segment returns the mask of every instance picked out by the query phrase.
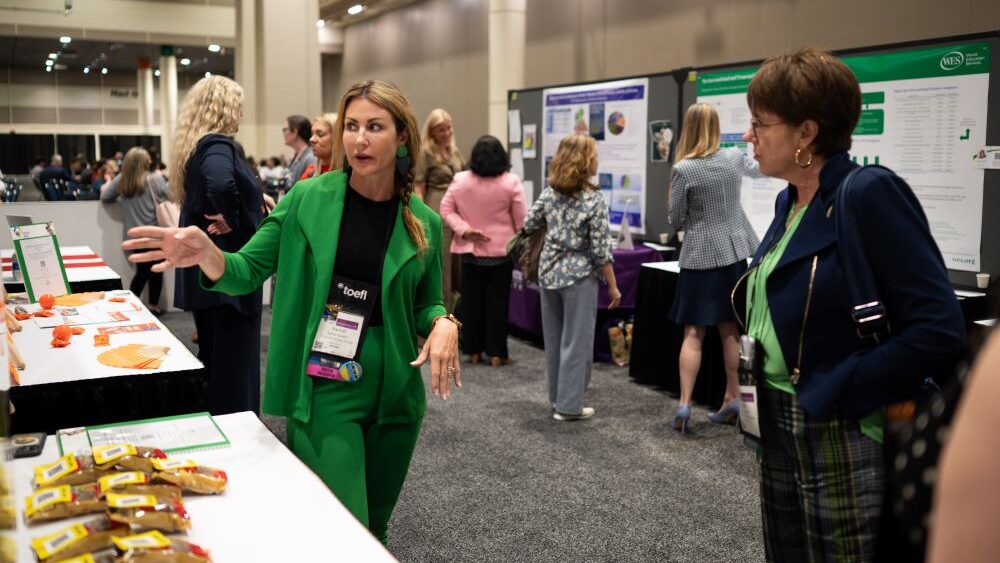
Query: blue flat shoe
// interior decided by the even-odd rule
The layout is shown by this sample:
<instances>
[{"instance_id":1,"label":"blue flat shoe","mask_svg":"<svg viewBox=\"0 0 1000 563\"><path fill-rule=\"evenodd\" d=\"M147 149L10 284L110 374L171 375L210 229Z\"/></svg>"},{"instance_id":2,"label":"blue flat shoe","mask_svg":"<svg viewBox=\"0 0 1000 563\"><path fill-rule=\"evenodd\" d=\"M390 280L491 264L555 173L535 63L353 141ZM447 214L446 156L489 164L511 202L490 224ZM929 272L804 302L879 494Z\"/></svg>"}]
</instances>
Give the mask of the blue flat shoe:
<instances>
[{"instance_id":1,"label":"blue flat shoe","mask_svg":"<svg viewBox=\"0 0 1000 563\"><path fill-rule=\"evenodd\" d=\"M680 405L676 410L672 425L675 430L679 431L683 434L687 432L687 427L690 417L690 405Z\"/></svg>"},{"instance_id":2,"label":"blue flat shoe","mask_svg":"<svg viewBox=\"0 0 1000 563\"><path fill-rule=\"evenodd\" d=\"M719 424L734 424L738 418L739 414L740 403L739 399L734 399L722 407L718 412L709 414L708 417L711 422Z\"/></svg>"}]
</instances>

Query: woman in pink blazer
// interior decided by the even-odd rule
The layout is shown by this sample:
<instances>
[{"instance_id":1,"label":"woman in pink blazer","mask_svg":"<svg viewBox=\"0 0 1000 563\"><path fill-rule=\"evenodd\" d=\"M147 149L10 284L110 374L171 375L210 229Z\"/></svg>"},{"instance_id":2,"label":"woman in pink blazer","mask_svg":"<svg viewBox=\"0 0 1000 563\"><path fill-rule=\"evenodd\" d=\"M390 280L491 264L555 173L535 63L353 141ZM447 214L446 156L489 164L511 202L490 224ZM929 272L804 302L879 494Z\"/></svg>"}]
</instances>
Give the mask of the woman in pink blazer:
<instances>
[{"instance_id":1,"label":"woman in pink blazer","mask_svg":"<svg viewBox=\"0 0 1000 563\"><path fill-rule=\"evenodd\" d=\"M508 306L513 265L506 257L506 244L523 225L526 211L521 179L509 172L509 158L500 141L493 136L483 136L474 145L469 164L470 170L456 174L441 203L442 220L455 232L449 251L454 255L461 255L461 300L456 313L463 323L462 348L472 363L478 363L483 352L490 357L491 366L498 367L510 362L507 344Z\"/></svg>"}]
</instances>

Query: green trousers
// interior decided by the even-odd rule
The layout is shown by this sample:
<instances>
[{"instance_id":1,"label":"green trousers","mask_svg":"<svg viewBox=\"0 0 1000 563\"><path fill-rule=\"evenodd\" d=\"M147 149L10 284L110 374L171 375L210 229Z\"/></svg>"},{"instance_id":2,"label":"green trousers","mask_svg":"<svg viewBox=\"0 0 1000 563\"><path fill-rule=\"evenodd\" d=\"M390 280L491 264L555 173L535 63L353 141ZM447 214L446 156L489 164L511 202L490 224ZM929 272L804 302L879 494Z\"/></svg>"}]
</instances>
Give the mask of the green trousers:
<instances>
[{"instance_id":1,"label":"green trousers","mask_svg":"<svg viewBox=\"0 0 1000 563\"><path fill-rule=\"evenodd\" d=\"M346 508L384 544L388 543L388 524L404 483L421 426L421 420L406 424L382 424L375 422L385 373L383 363L384 335L382 327L370 327L367 331L359 358L363 371L362 376L355 384L317 378L314 384L312 414L308 423L288 420L288 441L290 449L323 480Z\"/></svg>"}]
</instances>

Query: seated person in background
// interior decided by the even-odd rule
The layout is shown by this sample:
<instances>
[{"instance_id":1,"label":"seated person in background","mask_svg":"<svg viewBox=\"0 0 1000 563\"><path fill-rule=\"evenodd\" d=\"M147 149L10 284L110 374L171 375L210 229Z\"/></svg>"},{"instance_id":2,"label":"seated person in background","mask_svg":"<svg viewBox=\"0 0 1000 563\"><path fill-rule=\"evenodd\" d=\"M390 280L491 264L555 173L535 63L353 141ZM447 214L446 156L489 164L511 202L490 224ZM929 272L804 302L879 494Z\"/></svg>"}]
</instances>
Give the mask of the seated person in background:
<instances>
[{"instance_id":1,"label":"seated person in background","mask_svg":"<svg viewBox=\"0 0 1000 563\"><path fill-rule=\"evenodd\" d=\"M40 176L41 172L45 169L45 159L36 159L34 163L29 172L30 175L33 181L40 184Z\"/></svg>"},{"instance_id":2,"label":"seated person in background","mask_svg":"<svg viewBox=\"0 0 1000 563\"><path fill-rule=\"evenodd\" d=\"M69 172L63 165L63 160L62 156L58 154L54 154L51 159L49 165L42 170L39 176L39 183L43 186L48 182L52 180L57 180L74 181Z\"/></svg>"}]
</instances>

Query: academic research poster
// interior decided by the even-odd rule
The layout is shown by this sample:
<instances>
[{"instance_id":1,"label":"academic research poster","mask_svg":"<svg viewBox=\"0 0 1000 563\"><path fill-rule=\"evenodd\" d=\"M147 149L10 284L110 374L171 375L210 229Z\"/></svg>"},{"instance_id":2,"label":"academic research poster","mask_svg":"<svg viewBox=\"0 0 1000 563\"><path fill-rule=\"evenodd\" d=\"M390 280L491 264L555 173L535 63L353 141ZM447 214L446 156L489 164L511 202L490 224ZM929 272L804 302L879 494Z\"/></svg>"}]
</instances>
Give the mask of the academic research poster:
<instances>
[{"instance_id":1,"label":"academic research poster","mask_svg":"<svg viewBox=\"0 0 1000 563\"><path fill-rule=\"evenodd\" d=\"M852 158L860 164L881 164L893 170L908 182L920 200L949 269L979 272L983 205L983 170L975 167L969 155L985 144L991 46L982 42L842 58L858 77L862 92L862 114L853 136ZM701 74L698 79L698 101L711 104L719 111L724 145L743 147L751 154L753 149L740 139L749 126L750 113L746 103L746 89L756 69ZM786 184L777 180L744 180L742 202L756 230L762 235L773 216L774 197Z\"/></svg>"}]
</instances>

